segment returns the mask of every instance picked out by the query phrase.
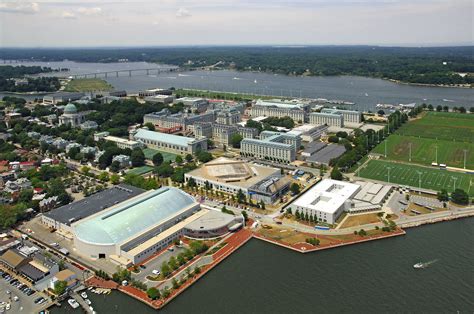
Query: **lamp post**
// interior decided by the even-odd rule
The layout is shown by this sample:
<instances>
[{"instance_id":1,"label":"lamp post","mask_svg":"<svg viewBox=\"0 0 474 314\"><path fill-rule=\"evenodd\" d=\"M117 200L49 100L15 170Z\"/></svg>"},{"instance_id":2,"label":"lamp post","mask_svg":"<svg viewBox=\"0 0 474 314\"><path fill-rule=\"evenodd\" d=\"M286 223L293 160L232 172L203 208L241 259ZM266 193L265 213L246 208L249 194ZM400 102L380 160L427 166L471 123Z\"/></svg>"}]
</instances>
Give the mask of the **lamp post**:
<instances>
[{"instance_id":1,"label":"lamp post","mask_svg":"<svg viewBox=\"0 0 474 314\"><path fill-rule=\"evenodd\" d=\"M410 163L412 158L411 157L412 146L412 143L409 143L409 159Z\"/></svg>"},{"instance_id":2,"label":"lamp post","mask_svg":"<svg viewBox=\"0 0 474 314\"><path fill-rule=\"evenodd\" d=\"M390 183L390 173L391 167L387 167L388 173L388 183Z\"/></svg>"},{"instance_id":3,"label":"lamp post","mask_svg":"<svg viewBox=\"0 0 474 314\"><path fill-rule=\"evenodd\" d=\"M419 194L421 194L421 178L422 172L420 171L418 171L419 179Z\"/></svg>"},{"instance_id":4,"label":"lamp post","mask_svg":"<svg viewBox=\"0 0 474 314\"><path fill-rule=\"evenodd\" d=\"M468 150L466 149L462 150L464 151L464 169L466 169L466 158Z\"/></svg>"}]
</instances>

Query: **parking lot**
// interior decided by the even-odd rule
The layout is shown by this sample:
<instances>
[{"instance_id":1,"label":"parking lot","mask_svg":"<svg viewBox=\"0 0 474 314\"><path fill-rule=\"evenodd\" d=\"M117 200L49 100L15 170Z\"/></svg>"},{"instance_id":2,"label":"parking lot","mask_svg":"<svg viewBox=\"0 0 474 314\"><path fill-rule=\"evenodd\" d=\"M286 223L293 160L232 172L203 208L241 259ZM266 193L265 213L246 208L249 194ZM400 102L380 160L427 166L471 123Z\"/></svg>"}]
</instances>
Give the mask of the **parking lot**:
<instances>
[{"instance_id":1,"label":"parking lot","mask_svg":"<svg viewBox=\"0 0 474 314\"><path fill-rule=\"evenodd\" d=\"M181 248L179 247L173 246L173 251L166 250L162 253L156 257L152 259L145 264L146 269L139 268L141 272L138 274L132 273L133 278L146 283L148 280L145 278L148 276L156 276L152 274L153 270L161 271L161 266L163 262L167 262L172 256L176 256L185 250L185 248Z\"/></svg>"},{"instance_id":2,"label":"parking lot","mask_svg":"<svg viewBox=\"0 0 474 314\"><path fill-rule=\"evenodd\" d=\"M32 292L26 293L26 286L15 284L17 281L13 281L14 284L9 283L15 278L9 278L7 275L9 274L1 271L0 282L0 313L34 313L46 308L47 302L50 301L44 298L45 296L36 292ZM45 300L39 304L37 302L35 305L35 300L39 300L42 296ZM21 289L25 289L25 291L21 291Z\"/></svg>"}]
</instances>

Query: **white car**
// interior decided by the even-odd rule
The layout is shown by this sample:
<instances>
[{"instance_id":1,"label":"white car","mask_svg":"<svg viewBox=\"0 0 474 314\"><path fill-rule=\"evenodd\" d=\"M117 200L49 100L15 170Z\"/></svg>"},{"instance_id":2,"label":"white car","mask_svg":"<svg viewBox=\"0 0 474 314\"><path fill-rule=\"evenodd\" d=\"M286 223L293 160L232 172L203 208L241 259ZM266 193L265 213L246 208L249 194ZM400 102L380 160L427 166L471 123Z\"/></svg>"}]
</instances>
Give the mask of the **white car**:
<instances>
[{"instance_id":1,"label":"white car","mask_svg":"<svg viewBox=\"0 0 474 314\"><path fill-rule=\"evenodd\" d=\"M5 308L6 310L10 310L11 308L11 307L10 303L7 303Z\"/></svg>"},{"instance_id":2,"label":"white car","mask_svg":"<svg viewBox=\"0 0 474 314\"><path fill-rule=\"evenodd\" d=\"M13 299L15 302L19 301L19 297L18 296L14 296Z\"/></svg>"},{"instance_id":3,"label":"white car","mask_svg":"<svg viewBox=\"0 0 474 314\"><path fill-rule=\"evenodd\" d=\"M156 275L156 276L160 275L160 271L156 270L152 270L152 274Z\"/></svg>"}]
</instances>

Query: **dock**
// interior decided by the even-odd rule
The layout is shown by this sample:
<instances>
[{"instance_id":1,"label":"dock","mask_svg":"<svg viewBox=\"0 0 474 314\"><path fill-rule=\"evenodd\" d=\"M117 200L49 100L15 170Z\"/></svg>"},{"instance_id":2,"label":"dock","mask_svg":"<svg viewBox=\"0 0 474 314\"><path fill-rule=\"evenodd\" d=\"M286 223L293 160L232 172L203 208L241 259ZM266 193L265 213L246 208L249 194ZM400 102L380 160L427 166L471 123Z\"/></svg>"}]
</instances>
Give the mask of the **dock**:
<instances>
[{"instance_id":1,"label":"dock","mask_svg":"<svg viewBox=\"0 0 474 314\"><path fill-rule=\"evenodd\" d=\"M86 313L93 313L89 306L80 295L76 292L73 292L69 295L77 301Z\"/></svg>"}]
</instances>

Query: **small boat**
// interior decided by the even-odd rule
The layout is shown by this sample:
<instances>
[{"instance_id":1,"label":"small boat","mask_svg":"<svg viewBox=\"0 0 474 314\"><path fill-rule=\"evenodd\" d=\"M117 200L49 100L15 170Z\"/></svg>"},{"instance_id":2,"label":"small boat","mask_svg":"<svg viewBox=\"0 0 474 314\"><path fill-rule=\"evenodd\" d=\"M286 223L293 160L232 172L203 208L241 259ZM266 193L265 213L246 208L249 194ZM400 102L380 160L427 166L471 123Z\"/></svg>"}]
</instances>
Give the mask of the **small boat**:
<instances>
[{"instance_id":1,"label":"small boat","mask_svg":"<svg viewBox=\"0 0 474 314\"><path fill-rule=\"evenodd\" d=\"M255 85L257 82L256 78L254 81Z\"/></svg>"},{"instance_id":2,"label":"small boat","mask_svg":"<svg viewBox=\"0 0 474 314\"><path fill-rule=\"evenodd\" d=\"M369 96L368 93L365 93L365 96L368 97Z\"/></svg>"},{"instance_id":3,"label":"small boat","mask_svg":"<svg viewBox=\"0 0 474 314\"><path fill-rule=\"evenodd\" d=\"M92 286L88 288L88 291L90 291L94 288Z\"/></svg>"},{"instance_id":4,"label":"small boat","mask_svg":"<svg viewBox=\"0 0 474 314\"><path fill-rule=\"evenodd\" d=\"M79 307L79 304L76 300L72 299L68 299L68 301L67 301L72 308L75 309Z\"/></svg>"},{"instance_id":5,"label":"small boat","mask_svg":"<svg viewBox=\"0 0 474 314\"><path fill-rule=\"evenodd\" d=\"M87 305L91 305L91 301L88 299L86 299L84 300Z\"/></svg>"},{"instance_id":6,"label":"small boat","mask_svg":"<svg viewBox=\"0 0 474 314\"><path fill-rule=\"evenodd\" d=\"M424 263L420 262L415 264L412 266L416 269L421 269L426 267L426 265Z\"/></svg>"},{"instance_id":7,"label":"small boat","mask_svg":"<svg viewBox=\"0 0 474 314\"><path fill-rule=\"evenodd\" d=\"M88 297L86 293L87 292L83 292L80 294L83 299L87 299Z\"/></svg>"}]
</instances>

